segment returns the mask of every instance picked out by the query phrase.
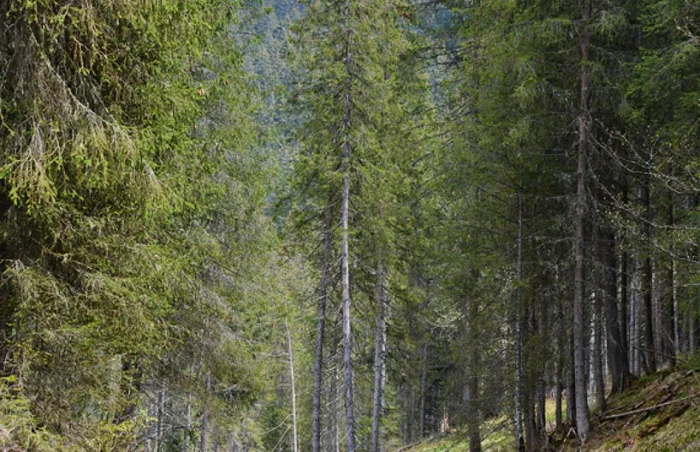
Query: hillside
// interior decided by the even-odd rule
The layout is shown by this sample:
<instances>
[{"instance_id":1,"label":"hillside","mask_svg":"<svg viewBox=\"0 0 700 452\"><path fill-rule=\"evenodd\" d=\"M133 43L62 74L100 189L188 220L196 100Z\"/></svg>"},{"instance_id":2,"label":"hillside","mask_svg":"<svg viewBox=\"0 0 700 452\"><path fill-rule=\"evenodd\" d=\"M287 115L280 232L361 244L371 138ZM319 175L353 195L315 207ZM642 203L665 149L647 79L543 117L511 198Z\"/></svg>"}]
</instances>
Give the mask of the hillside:
<instances>
[{"instance_id":1,"label":"hillside","mask_svg":"<svg viewBox=\"0 0 700 452\"><path fill-rule=\"evenodd\" d=\"M583 450L590 451L618 451L622 450L655 451L691 451L700 450L700 366L695 368L672 371L662 371L650 376L639 379L624 393L610 399L607 410L603 413L593 413L592 420L594 434L587 442ZM577 443L569 438L564 444L564 450L577 450Z\"/></svg>"},{"instance_id":2,"label":"hillside","mask_svg":"<svg viewBox=\"0 0 700 452\"><path fill-rule=\"evenodd\" d=\"M700 360L697 356L690 361L684 362L677 371L664 370L637 380L623 393L609 398L605 413L594 411L591 417L593 433L582 449L589 452L628 451L700 451ZM396 448L395 451L410 452L454 452L469 451L468 442L460 432L449 436L431 440L406 448ZM549 434L550 450L563 451L580 450L574 432L568 424ZM482 445L484 450L491 451L512 450L512 433L500 431L487 435ZM483 431L489 432L489 425L483 425Z\"/></svg>"}]
</instances>

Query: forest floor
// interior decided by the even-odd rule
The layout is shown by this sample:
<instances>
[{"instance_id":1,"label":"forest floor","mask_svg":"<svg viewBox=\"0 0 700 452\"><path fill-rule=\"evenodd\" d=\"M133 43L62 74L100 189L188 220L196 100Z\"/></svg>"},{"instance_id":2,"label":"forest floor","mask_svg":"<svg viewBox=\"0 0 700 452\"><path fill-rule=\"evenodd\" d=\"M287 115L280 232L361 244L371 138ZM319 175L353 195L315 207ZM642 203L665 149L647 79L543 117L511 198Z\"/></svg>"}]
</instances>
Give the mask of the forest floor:
<instances>
[{"instance_id":1,"label":"forest floor","mask_svg":"<svg viewBox=\"0 0 700 452\"><path fill-rule=\"evenodd\" d=\"M686 360L675 370L668 369L637 379L624 393L609 397L605 412L593 411L591 415L592 435L581 449L572 429L566 426L549 434L549 451L574 451L578 450L595 452L634 451L700 451L700 354ZM427 441L407 449L396 449L405 452L468 452L468 442L461 431L447 436ZM494 421L489 421L482 430L483 451L508 451L513 449L511 433L508 428L497 429ZM547 407L548 419L551 410Z\"/></svg>"}]
</instances>

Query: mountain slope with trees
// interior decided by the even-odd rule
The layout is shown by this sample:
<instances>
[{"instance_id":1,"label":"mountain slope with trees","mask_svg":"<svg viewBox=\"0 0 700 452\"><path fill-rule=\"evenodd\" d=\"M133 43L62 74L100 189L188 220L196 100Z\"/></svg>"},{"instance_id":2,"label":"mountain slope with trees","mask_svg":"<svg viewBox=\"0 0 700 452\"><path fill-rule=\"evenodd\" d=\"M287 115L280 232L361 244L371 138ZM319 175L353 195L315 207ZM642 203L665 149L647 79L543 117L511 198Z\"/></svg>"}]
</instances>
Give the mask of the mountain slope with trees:
<instances>
[{"instance_id":1,"label":"mountain slope with trees","mask_svg":"<svg viewBox=\"0 0 700 452\"><path fill-rule=\"evenodd\" d=\"M394 451L446 434L470 450L546 450L558 447L662 447L692 448L694 419L700 320L700 154L698 150L700 106L700 3L696 0L461 1L295 0L240 1L11 0L0 4L0 445L8 450L287 451Z\"/></svg>"}]
</instances>

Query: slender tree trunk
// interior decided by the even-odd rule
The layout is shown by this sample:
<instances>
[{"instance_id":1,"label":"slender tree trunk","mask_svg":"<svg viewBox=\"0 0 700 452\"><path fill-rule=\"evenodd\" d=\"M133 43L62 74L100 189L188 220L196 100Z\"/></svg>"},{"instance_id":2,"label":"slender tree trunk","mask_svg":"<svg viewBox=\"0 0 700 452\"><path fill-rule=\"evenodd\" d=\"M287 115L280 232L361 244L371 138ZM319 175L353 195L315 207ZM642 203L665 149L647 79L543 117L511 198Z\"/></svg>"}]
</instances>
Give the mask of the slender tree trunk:
<instances>
[{"instance_id":1,"label":"slender tree trunk","mask_svg":"<svg viewBox=\"0 0 700 452\"><path fill-rule=\"evenodd\" d=\"M349 209L350 187L350 162L351 148L350 141L352 77L351 70L351 44L352 32L349 26L346 35L345 63L346 75L344 105L343 181L343 189L341 213L342 241L341 269L342 285L343 335L345 394L347 448L348 452L355 452L356 444L354 413L354 394L352 348L351 319L350 275L349 266ZM352 5L348 5L349 10Z\"/></svg>"},{"instance_id":2,"label":"slender tree trunk","mask_svg":"<svg viewBox=\"0 0 700 452\"><path fill-rule=\"evenodd\" d=\"M603 350L602 341L603 337L602 314L602 307L603 301L600 293L597 293L595 299L595 310L594 329L593 333L594 337L594 348L593 352L594 368L594 376L596 391L596 403L600 411L604 411L606 406L605 401L605 385L603 363Z\"/></svg>"},{"instance_id":3,"label":"slender tree trunk","mask_svg":"<svg viewBox=\"0 0 700 452\"><path fill-rule=\"evenodd\" d=\"M576 396L575 385L574 356L573 332L571 332L568 337L569 341L569 363L567 375L567 405L566 409L567 415L567 419L574 428L576 425Z\"/></svg>"},{"instance_id":4,"label":"slender tree trunk","mask_svg":"<svg viewBox=\"0 0 700 452\"><path fill-rule=\"evenodd\" d=\"M183 447L183 452L189 452L189 448L191 432L192 427L191 414L191 394L187 393L186 399L185 420L185 427Z\"/></svg>"},{"instance_id":5,"label":"slender tree trunk","mask_svg":"<svg viewBox=\"0 0 700 452\"><path fill-rule=\"evenodd\" d=\"M321 452L321 423L322 409L321 405L323 377L323 347L324 343L327 299L330 267L331 241L331 201L329 200L325 210L324 231L324 248L322 274L319 289L319 298L317 318L317 327L314 370L314 383L312 425L312 452Z\"/></svg>"},{"instance_id":6,"label":"slender tree trunk","mask_svg":"<svg viewBox=\"0 0 700 452\"><path fill-rule=\"evenodd\" d=\"M618 264L616 258L617 254L615 249L616 239L614 229L609 225L604 225L601 229L601 236L599 241L600 261L602 267L600 297L604 298L607 341L607 360L612 382L611 393L621 393L628 385L631 378L626 349L624 344L625 340L622 333L623 327L628 322L620 322L621 317L618 312L616 299L617 295L617 272ZM627 291L625 282L621 297L627 297ZM626 275L622 274L622 279L626 280ZM623 263L623 268L627 267Z\"/></svg>"},{"instance_id":7,"label":"slender tree trunk","mask_svg":"<svg viewBox=\"0 0 700 452\"><path fill-rule=\"evenodd\" d=\"M536 411L536 421L538 442L541 446L546 436L546 407L545 405L546 401L545 382L542 375L538 380L537 384L536 403L537 408Z\"/></svg>"},{"instance_id":8,"label":"slender tree trunk","mask_svg":"<svg viewBox=\"0 0 700 452\"><path fill-rule=\"evenodd\" d=\"M329 407L328 411L329 423L326 450L330 452L338 452L340 449L340 428L338 402L340 398L338 393L339 379L339 370L341 366L340 357L338 354L338 338L336 337L333 342L333 355L332 353L333 362L331 368L332 371L327 403Z\"/></svg>"},{"instance_id":9,"label":"slender tree trunk","mask_svg":"<svg viewBox=\"0 0 700 452\"><path fill-rule=\"evenodd\" d=\"M515 389L514 393L515 403L515 440L516 450L520 452L525 451L525 441L523 433L522 392L522 331L523 289L523 278L522 245L523 237L523 209L522 188L519 188L518 199L518 220L517 243L517 289L515 313L515 330L516 334L515 353Z\"/></svg>"},{"instance_id":10,"label":"slender tree trunk","mask_svg":"<svg viewBox=\"0 0 700 452\"><path fill-rule=\"evenodd\" d=\"M628 357L627 362L627 373L631 373L631 365L629 357L630 341L628 330L629 330L629 286L628 263L628 253L624 249L621 253L620 261L620 285L620 310L619 314L621 339L620 345L622 346L623 350Z\"/></svg>"},{"instance_id":11,"label":"slender tree trunk","mask_svg":"<svg viewBox=\"0 0 700 452\"><path fill-rule=\"evenodd\" d=\"M696 323L695 319L696 315L695 311L691 311L689 318L689 352L691 355L695 353L696 347Z\"/></svg>"},{"instance_id":12,"label":"slender tree trunk","mask_svg":"<svg viewBox=\"0 0 700 452\"><path fill-rule=\"evenodd\" d=\"M298 450L297 421L296 394L294 360L293 345L288 321L285 319L285 324L287 340L289 364L291 388L292 415L292 451L297 452Z\"/></svg>"},{"instance_id":13,"label":"slender tree trunk","mask_svg":"<svg viewBox=\"0 0 700 452\"><path fill-rule=\"evenodd\" d=\"M657 369L656 354L654 336L654 327L653 280L653 269L651 256L647 255L644 259L642 282L642 290L644 303L645 325L645 334L644 349L649 373L654 373ZM652 218L651 203L651 190L649 177L647 174L642 187L642 199L646 212L646 220L644 228L647 241L651 239L652 230L651 225Z\"/></svg>"},{"instance_id":14,"label":"slender tree trunk","mask_svg":"<svg viewBox=\"0 0 700 452\"><path fill-rule=\"evenodd\" d=\"M384 448L382 430L381 426L384 408L384 390L386 374L385 369L386 343L386 310L387 302L384 284L385 278L382 257L380 256L377 267L377 313L375 335L374 389L373 406L372 445L372 452L383 452Z\"/></svg>"},{"instance_id":15,"label":"slender tree trunk","mask_svg":"<svg viewBox=\"0 0 700 452\"><path fill-rule=\"evenodd\" d=\"M589 56L590 44L589 22L591 17L591 0L585 0L583 9L581 39L582 64L581 69L581 97L580 106L578 160L577 165L576 182L575 233L575 261L573 317L574 353L574 365L576 400L576 414L578 435L582 443L587 438L590 428L586 388L586 371L584 355L584 222L586 197L585 185L586 162L590 141L590 111L588 105L590 78Z\"/></svg>"},{"instance_id":16,"label":"slender tree trunk","mask_svg":"<svg viewBox=\"0 0 700 452\"><path fill-rule=\"evenodd\" d=\"M164 428L163 428L165 408L165 389L161 388L158 392L157 401L158 405L157 410L157 418L156 441L156 452L160 452L164 450L162 442L163 442L163 434Z\"/></svg>"},{"instance_id":17,"label":"slender tree trunk","mask_svg":"<svg viewBox=\"0 0 700 452\"><path fill-rule=\"evenodd\" d=\"M467 424L469 439L469 448L470 452L481 452L482 449L480 431L479 376L481 362L479 338L477 325L478 319L478 308L477 301L473 298L468 300L467 313L467 356L466 395Z\"/></svg>"},{"instance_id":18,"label":"slender tree trunk","mask_svg":"<svg viewBox=\"0 0 700 452\"><path fill-rule=\"evenodd\" d=\"M424 337L424 342L421 351L421 359L420 390L419 422L419 438L425 438L425 410L426 404L425 404L427 385L428 361L428 340Z\"/></svg>"},{"instance_id":19,"label":"slender tree trunk","mask_svg":"<svg viewBox=\"0 0 700 452\"><path fill-rule=\"evenodd\" d=\"M668 292L666 298L666 306L665 313L667 329L664 336L668 345L667 350L669 357L669 363L672 368L676 367L676 359L679 352L678 348L679 344L678 330L677 303L676 272L675 260L671 255L668 271ZM675 224L674 200L672 192L669 196L669 224L672 228Z\"/></svg>"},{"instance_id":20,"label":"slender tree trunk","mask_svg":"<svg viewBox=\"0 0 700 452\"><path fill-rule=\"evenodd\" d=\"M563 351L561 342L561 338L558 339L558 356L555 381L555 428L560 428L563 419L562 406L563 377Z\"/></svg>"},{"instance_id":21,"label":"slender tree trunk","mask_svg":"<svg viewBox=\"0 0 700 452\"><path fill-rule=\"evenodd\" d=\"M535 385L527 378L524 386L523 397L523 410L526 441L527 451L535 451L539 450L540 445L539 445L536 431L534 402L535 398Z\"/></svg>"},{"instance_id":22,"label":"slender tree trunk","mask_svg":"<svg viewBox=\"0 0 700 452\"><path fill-rule=\"evenodd\" d=\"M201 425L200 452L207 452L207 437L208 433L209 413L210 415L208 403L209 402L205 401L203 413L201 419ZM205 385L208 397L211 390L211 374L207 372L205 380Z\"/></svg>"}]
</instances>

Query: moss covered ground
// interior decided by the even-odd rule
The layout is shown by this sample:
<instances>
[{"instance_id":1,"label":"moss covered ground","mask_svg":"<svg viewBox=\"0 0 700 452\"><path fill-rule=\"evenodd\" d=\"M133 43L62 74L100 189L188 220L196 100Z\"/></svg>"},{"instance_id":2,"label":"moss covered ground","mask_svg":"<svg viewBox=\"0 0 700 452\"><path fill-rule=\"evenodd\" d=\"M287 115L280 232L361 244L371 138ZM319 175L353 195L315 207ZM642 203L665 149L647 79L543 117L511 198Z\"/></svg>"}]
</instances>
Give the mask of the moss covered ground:
<instances>
[{"instance_id":1,"label":"moss covered ground","mask_svg":"<svg viewBox=\"0 0 700 452\"><path fill-rule=\"evenodd\" d=\"M570 426L566 424L559 429L549 433L547 450L558 451L574 451L607 452L624 451L655 452L700 451L700 355L683 358L677 369L668 369L638 379L623 393L611 396L607 401L605 412L593 411L591 418L593 433L582 447ZM432 438L410 447L395 447L388 450L407 452L468 452L468 441L464 432L458 431L450 435ZM506 451L513 450L512 434L504 418L486 422L482 428L483 451ZM546 413L548 424L554 420L554 401L548 401Z\"/></svg>"}]
</instances>

